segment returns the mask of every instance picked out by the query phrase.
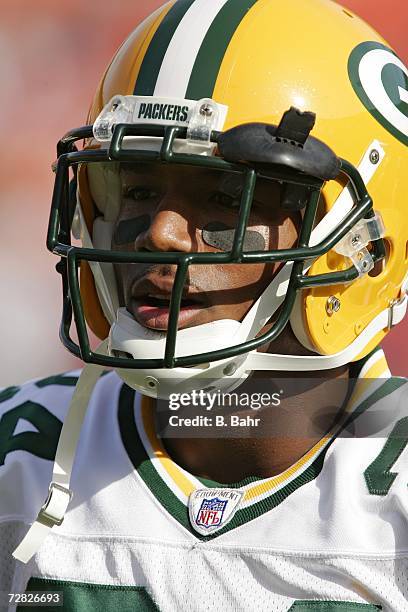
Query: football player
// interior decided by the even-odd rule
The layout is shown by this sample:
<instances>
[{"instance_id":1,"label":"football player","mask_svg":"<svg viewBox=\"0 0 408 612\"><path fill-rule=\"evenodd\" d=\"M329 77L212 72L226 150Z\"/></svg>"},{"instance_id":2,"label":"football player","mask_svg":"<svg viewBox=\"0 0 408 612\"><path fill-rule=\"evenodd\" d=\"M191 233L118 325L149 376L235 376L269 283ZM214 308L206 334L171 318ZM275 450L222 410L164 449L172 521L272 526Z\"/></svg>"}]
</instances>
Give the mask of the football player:
<instances>
[{"instance_id":1,"label":"football player","mask_svg":"<svg viewBox=\"0 0 408 612\"><path fill-rule=\"evenodd\" d=\"M408 609L407 389L405 379L392 377L379 343L407 312L408 217L405 212L408 129L408 71L389 45L358 17L329 0L171 0L138 25L118 51L101 79L85 127L69 131L59 143L47 246L58 258L63 294L61 338L67 349L87 362L83 370L7 389L1 395L0 445L1 583L10 610L29 603L67 610L240 610L341 612ZM95 348L89 330L102 340Z\"/></svg>"}]
</instances>

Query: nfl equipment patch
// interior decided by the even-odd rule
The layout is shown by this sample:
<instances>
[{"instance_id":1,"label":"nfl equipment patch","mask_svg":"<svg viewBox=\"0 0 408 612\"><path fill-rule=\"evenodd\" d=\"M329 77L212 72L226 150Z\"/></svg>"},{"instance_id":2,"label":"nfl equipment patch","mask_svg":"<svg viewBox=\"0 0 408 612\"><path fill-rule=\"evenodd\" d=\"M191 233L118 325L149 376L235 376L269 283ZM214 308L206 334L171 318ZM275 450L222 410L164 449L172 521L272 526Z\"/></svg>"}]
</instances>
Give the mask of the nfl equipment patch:
<instances>
[{"instance_id":1,"label":"nfl equipment patch","mask_svg":"<svg viewBox=\"0 0 408 612\"><path fill-rule=\"evenodd\" d=\"M191 524L195 531L206 536L220 530L230 522L239 506L244 494L242 490L222 488L223 489L200 489L193 492L189 498L189 516Z\"/></svg>"}]
</instances>

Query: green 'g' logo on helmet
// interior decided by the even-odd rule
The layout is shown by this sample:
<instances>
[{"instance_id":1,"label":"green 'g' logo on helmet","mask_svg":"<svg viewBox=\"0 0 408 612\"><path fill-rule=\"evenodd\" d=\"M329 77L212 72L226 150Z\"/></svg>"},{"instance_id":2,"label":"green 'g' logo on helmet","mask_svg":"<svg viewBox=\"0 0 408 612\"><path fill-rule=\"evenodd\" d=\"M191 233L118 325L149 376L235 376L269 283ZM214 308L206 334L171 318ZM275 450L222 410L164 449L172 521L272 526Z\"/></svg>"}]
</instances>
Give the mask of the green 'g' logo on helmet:
<instances>
[{"instance_id":1,"label":"green 'g' logo on helmet","mask_svg":"<svg viewBox=\"0 0 408 612\"><path fill-rule=\"evenodd\" d=\"M351 83L357 95L366 108L385 129L406 145L408 145L408 70L392 50L378 42L363 42L352 51L348 63L348 72Z\"/></svg>"}]
</instances>

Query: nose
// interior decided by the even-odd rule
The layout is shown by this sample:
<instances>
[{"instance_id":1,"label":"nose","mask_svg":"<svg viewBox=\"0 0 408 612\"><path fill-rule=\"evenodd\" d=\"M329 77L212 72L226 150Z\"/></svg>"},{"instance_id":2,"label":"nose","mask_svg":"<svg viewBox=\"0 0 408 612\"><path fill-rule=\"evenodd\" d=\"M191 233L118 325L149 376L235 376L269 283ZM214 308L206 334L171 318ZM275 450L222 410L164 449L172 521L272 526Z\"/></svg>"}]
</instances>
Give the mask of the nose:
<instances>
[{"instance_id":1,"label":"nose","mask_svg":"<svg viewBox=\"0 0 408 612\"><path fill-rule=\"evenodd\" d=\"M149 226L145 231L138 235L135 241L135 251L141 251L145 250L152 251L190 252L196 250L196 246L192 247L195 242L196 224L192 222L192 207L187 204L181 204L168 197L161 201L157 207L151 214L151 221Z\"/></svg>"}]
</instances>

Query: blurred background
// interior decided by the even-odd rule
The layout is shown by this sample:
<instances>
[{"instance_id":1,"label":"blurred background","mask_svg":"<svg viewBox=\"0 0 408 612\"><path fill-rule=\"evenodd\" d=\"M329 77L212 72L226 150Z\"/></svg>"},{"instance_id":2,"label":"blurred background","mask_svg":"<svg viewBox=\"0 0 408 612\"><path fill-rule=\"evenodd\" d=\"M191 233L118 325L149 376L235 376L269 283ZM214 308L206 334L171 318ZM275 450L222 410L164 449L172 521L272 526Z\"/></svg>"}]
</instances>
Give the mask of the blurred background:
<instances>
[{"instance_id":1,"label":"blurred background","mask_svg":"<svg viewBox=\"0 0 408 612\"><path fill-rule=\"evenodd\" d=\"M57 259L46 251L45 239L53 181L50 165L54 159L57 140L69 129L84 124L88 107L102 72L115 51L139 20L164 3L164 0L118 0L114 5L96 0L72 0L68 2L15 0L11 3L0 0L1 13L0 34L0 115L1 136L0 191L0 386L17 384L31 378L58 373L81 365L60 344L58 335L61 301L59 276L53 271ZM407 65L408 61L408 5L406 0L344 0L341 4L351 9L381 32ZM408 375L408 318L383 342L393 374Z\"/></svg>"}]
</instances>

